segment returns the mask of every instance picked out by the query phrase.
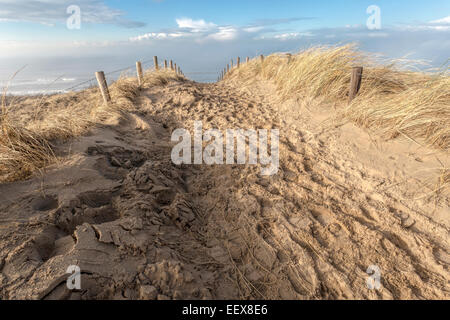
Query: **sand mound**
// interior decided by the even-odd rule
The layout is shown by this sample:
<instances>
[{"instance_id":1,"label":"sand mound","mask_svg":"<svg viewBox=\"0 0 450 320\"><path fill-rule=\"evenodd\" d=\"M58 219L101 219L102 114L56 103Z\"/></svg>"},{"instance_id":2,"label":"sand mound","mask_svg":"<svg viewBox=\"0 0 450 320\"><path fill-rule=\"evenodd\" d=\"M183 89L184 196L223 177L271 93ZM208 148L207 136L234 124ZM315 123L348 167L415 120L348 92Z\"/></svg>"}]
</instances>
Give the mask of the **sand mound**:
<instances>
[{"instance_id":1,"label":"sand mound","mask_svg":"<svg viewBox=\"0 0 450 320\"><path fill-rule=\"evenodd\" d=\"M59 146L57 152L66 155L42 176L27 181L0 184L0 299L350 299L449 299L449 200L444 197L424 197L422 178L412 172L431 174L438 163L435 151L415 150L407 141L383 142L352 125L334 126L321 124L334 112L331 108L310 112L307 102L279 101L275 90L269 83L260 82L243 89L226 82L215 84L170 81L164 86L151 87L141 92L134 108L115 124L92 129L89 135ZM176 128L192 129L195 120L202 121L205 128L280 129L280 171L272 177L262 176L257 165L174 165L171 160L171 133ZM81 269L81 290L71 291L66 290L67 268L75 264ZM378 266L381 272L381 290L368 290L366 269L372 265ZM449 161L439 156L439 162Z\"/></svg>"}]
</instances>

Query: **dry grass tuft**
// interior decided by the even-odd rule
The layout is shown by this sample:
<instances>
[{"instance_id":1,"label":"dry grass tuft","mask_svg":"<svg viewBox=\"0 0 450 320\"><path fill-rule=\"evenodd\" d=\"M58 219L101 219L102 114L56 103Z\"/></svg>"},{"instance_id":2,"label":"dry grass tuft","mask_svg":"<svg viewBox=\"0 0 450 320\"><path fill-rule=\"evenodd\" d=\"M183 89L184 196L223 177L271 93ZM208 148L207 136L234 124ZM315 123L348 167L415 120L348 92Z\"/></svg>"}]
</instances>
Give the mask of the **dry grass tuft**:
<instances>
[{"instance_id":1,"label":"dry grass tuft","mask_svg":"<svg viewBox=\"0 0 450 320\"><path fill-rule=\"evenodd\" d=\"M1 132L0 133L0 178L4 181L12 181L24 178L28 176L40 168L54 161L56 158L53 153L52 147L48 141L41 136L22 127L15 127L8 121L6 117L2 117L0 121Z\"/></svg>"},{"instance_id":2,"label":"dry grass tuft","mask_svg":"<svg viewBox=\"0 0 450 320\"><path fill-rule=\"evenodd\" d=\"M157 71L147 72L144 75L144 88L146 88L150 86L160 86L168 84L171 81L185 81L186 79L184 76L177 74L174 71L161 69Z\"/></svg>"},{"instance_id":3,"label":"dry grass tuft","mask_svg":"<svg viewBox=\"0 0 450 320\"><path fill-rule=\"evenodd\" d=\"M155 71L145 73L145 83L140 89L136 78L122 76L109 87L112 101L108 106L104 105L98 88L94 87L77 92L37 97L7 97L6 88L1 100L0 127L0 182L13 181L25 178L47 165L53 163L57 160L54 150L56 144L87 133L94 125L105 125L112 119L118 119L127 111L135 110L135 101L141 89L156 85L164 85L173 80L184 82L185 78L170 71Z\"/></svg>"},{"instance_id":4,"label":"dry grass tuft","mask_svg":"<svg viewBox=\"0 0 450 320\"><path fill-rule=\"evenodd\" d=\"M375 129L379 131L388 138L394 138L401 135L414 139L420 139L430 146L446 151L450 149L450 78L443 76L431 76L424 79L415 85L411 85L394 94L380 94L375 88L371 90L367 89L364 95L359 96L345 111L345 116L363 127Z\"/></svg>"}]
</instances>

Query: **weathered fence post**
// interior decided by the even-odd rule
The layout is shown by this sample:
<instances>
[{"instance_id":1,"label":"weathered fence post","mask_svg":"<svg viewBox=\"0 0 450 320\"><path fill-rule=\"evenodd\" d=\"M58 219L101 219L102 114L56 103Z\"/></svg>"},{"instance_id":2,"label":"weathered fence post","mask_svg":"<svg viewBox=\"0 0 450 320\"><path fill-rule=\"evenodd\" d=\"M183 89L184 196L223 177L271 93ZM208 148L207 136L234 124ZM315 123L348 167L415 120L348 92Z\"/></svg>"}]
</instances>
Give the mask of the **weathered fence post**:
<instances>
[{"instance_id":1,"label":"weathered fence post","mask_svg":"<svg viewBox=\"0 0 450 320\"><path fill-rule=\"evenodd\" d=\"M362 79L363 67L353 67L351 77L350 89L349 96L349 103L355 98L359 91L361 86Z\"/></svg>"},{"instance_id":2,"label":"weathered fence post","mask_svg":"<svg viewBox=\"0 0 450 320\"><path fill-rule=\"evenodd\" d=\"M144 80L142 68L141 62L139 61L136 62L136 67L138 79L138 83L140 87L141 85L142 87Z\"/></svg>"},{"instance_id":3,"label":"weathered fence post","mask_svg":"<svg viewBox=\"0 0 450 320\"><path fill-rule=\"evenodd\" d=\"M237 68L241 67L240 66L240 57L238 57L237 60Z\"/></svg>"},{"instance_id":4,"label":"weathered fence post","mask_svg":"<svg viewBox=\"0 0 450 320\"><path fill-rule=\"evenodd\" d=\"M104 72L102 71L98 71L100 72L96 72L96 76L103 99L106 105L111 101L110 92L109 94L108 86L106 81Z\"/></svg>"},{"instance_id":5,"label":"weathered fence post","mask_svg":"<svg viewBox=\"0 0 450 320\"><path fill-rule=\"evenodd\" d=\"M171 61L170 59L170 69L173 70L174 70L173 63L172 59Z\"/></svg>"},{"instance_id":6,"label":"weathered fence post","mask_svg":"<svg viewBox=\"0 0 450 320\"><path fill-rule=\"evenodd\" d=\"M292 54L288 53L287 55L288 59L288 64L291 62Z\"/></svg>"},{"instance_id":7,"label":"weathered fence post","mask_svg":"<svg viewBox=\"0 0 450 320\"><path fill-rule=\"evenodd\" d=\"M178 64L174 63L174 69L175 73L179 73L177 71L177 65Z\"/></svg>"},{"instance_id":8,"label":"weathered fence post","mask_svg":"<svg viewBox=\"0 0 450 320\"><path fill-rule=\"evenodd\" d=\"M178 65L178 74L180 74L181 76L182 71L181 73L181 69Z\"/></svg>"},{"instance_id":9,"label":"weathered fence post","mask_svg":"<svg viewBox=\"0 0 450 320\"><path fill-rule=\"evenodd\" d=\"M164 69L167 69L168 68L168 64L167 60L164 60Z\"/></svg>"},{"instance_id":10,"label":"weathered fence post","mask_svg":"<svg viewBox=\"0 0 450 320\"><path fill-rule=\"evenodd\" d=\"M264 61L264 55L260 55L261 63L265 62Z\"/></svg>"},{"instance_id":11,"label":"weathered fence post","mask_svg":"<svg viewBox=\"0 0 450 320\"><path fill-rule=\"evenodd\" d=\"M248 58L250 57L246 57L246 63L248 63L250 59Z\"/></svg>"},{"instance_id":12,"label":"weathered fence post","mask_svg":"<svg viewBox=\"0 0 450 320\"><path fill-rule=\"evenodd\" d=\"M157 56L154 56L154 62L155 70L159 70L158 60Z\"/></svg>"},{"instance_id":13,"label":"weathered fence post","mask_svg":"<svg viewBox=\"0 0 450 320\"><path fill-rule=\"evenodd\" d=\"M230 69L230 65L228 63L227 65L227 73L228 73Z\"/></svg>"}]
</instances>

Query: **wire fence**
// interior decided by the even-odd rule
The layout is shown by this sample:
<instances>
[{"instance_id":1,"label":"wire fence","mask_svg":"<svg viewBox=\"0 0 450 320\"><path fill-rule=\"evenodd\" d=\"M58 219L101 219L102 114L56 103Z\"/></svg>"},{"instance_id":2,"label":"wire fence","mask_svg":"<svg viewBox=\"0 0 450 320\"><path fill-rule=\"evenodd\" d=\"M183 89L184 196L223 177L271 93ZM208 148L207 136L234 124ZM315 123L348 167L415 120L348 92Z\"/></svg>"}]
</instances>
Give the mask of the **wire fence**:
<instances>
[{"instance_id":1,"label":"wire fence","mask_svg":"<svg viewBox=\"0 0 450 320\"><path fill-rule=\"evenodd\" d=\"M62 90L64 92L68 92L78 88L83 87L83 88L95 86L95 82L98 80L94 77L89 79L72 86L66 89ZM126 71L131 71L135 69L135 65L134 65L123 68L122 68L108 72L105 72L105 76L112 75L119 73L122 73ZM153 63L153 59L150 60L142 61L142 65L145 66L151 63ZM88 86L84 86L84 85L89 84Z\"/></svg>"},{"instance_id":2,"label":"wire fence","mask_svg":"<svg viewBox=\"0 0 450 320\"><path fill-rule=\"evenodd\" d=\"M86 74L81 77L82 81L66 87L61 82L55 89L51 89L52 86L56 86L58 80L69 81L64 79L70 79L69 75L60 76L56 80L50 81L45 88L40 89L38 88L47 82L45 82L36 85L38 90L34 90L34 85L31 85L37 80L21 80L21 84L17 86L23 86L28 82L30 83L28 88L33 87L31 95L67 93L73 91L79 91L85 89L94 87L98 85L97 78L93 74L91 78ZM218 80L217 75L217 71L207 70L192 70L182 74L198 82L215 82ZM110 84L117 80L120 77L115 77L115 75L128 72L131 74L135 74L136 70L136 64L127 66L110 71L104 73L108 83ZM149 69L154 66L155 58L153 58L141 62L142 67L145 69ZM159 65L160 68L164 67L169 69L173 66L169 64L170 60L163 60ZM13 95L23 95L20 93L13 93ZM8 87L10 82L9 80L7 85ZM25 93L26 96L31 93ZM81 78L78 75L77 78ZM31 92L27 90L26 92Z\"/></svg>"},{"instance_id":3,"label":"wire fence","mask_svg":"<svg viewBox=\"0 0 450 320\"><path fill-rule=\"evenodd\" d=\"M210 82L217 81L217 71L192 71L190 72L185 72L186 76L194 76L196 79L196 81L203 82ZM97 79L94 77L91 78L84 81L71 86L61 91L64 92L73 91L74 89L81 88L79 89L95 86ZM122 73L127 71L134 72L135 68L135 64L127 67L114 70L109 72L105 72L105 76L113 75L118 73ZM143 66L147 66L153 63L153 59L141 62Z\"/></svg>"}]
</instances>

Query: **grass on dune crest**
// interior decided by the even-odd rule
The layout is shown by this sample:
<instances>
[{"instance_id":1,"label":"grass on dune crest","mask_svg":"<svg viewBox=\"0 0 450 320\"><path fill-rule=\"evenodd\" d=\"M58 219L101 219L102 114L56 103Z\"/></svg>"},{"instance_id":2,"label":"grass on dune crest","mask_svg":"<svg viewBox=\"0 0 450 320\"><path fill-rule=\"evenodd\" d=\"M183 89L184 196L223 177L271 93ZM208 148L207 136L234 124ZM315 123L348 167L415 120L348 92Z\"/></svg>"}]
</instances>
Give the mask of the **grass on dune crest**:
<instances>
[{"instance_id":1,"label":"grass on dune crest","mask_svg":"<svg viewBox=\"0 0 450 320\"><path fill-rule=\"evenodd\" d=\"M76 92L37 97L6 97L7 89L5 89L1 99L0 120L0 182L8 182L26 178L45 166L57 161L54 150L55 144L85 134L95 125L106 124L111 120L120 118L125 111L133 111L135 107L134 101L138 95L140 90L156 85L163 85L172 80L181 81L185 78L171 71L161 70L159 71L149 71L144 74L144 83L140 88L135 77L122 76L109 87L112 102L108 106L104 105L99 89L95 87Z\"/></svg>"},{"instance_id":2,"label":"grass on dune crest","mask_svg":"<svg viewBox=\"0 0 450 320\"><path fill-rule=\"evenodd\" d=\"M334 47L313 47L293 55L275 54L265 57L264 62L258 57L232 70L225 77L224 81L237 81L246 85L261 79L270 80L276 85L278 93L283 100L302 97L317 99L317 106L328 103L340 106L340 113L344 119L350 120L360 126L370 129L387 138L393 138L402 135L420 144L427 145L447 153L450 148L450 82L449 67L433 73L407 71L398 67L396 61L383 63L375 56L358 51L354 44ZM351 70L355 66L364 66L361 89L357 97L349 105L348 98ZM450 172L448 168L444 168L442 186L450 186Z\"/></svg>"},{"instance_id":3,"label":"grass on dune crest","mask_svg":"<svg viewBox=\"0 0 450 320\"><path fill-rule=\"evenodd\" d=\"M252 82L259 78L270 80L274 82L281 97L286 100L293 97L319 98L325 102L341 104L344 115L362 126L379 130L387 137L395 137L401 134L414 138L423 138L428 145L447 151L450 147L450 77L448 71L432 74L398 70L393 63L385 65L376 62L375 57L356 51L354 44L338 47L314 47L294 55L290 59L284 54L274 54L265 58L263 64L258 57L243 65L239 69L235 68L226 76L225 80ZM361 89L356 99L349 105L347 103L352 66L364 66Z\"/></svg>"}]
</instances>

